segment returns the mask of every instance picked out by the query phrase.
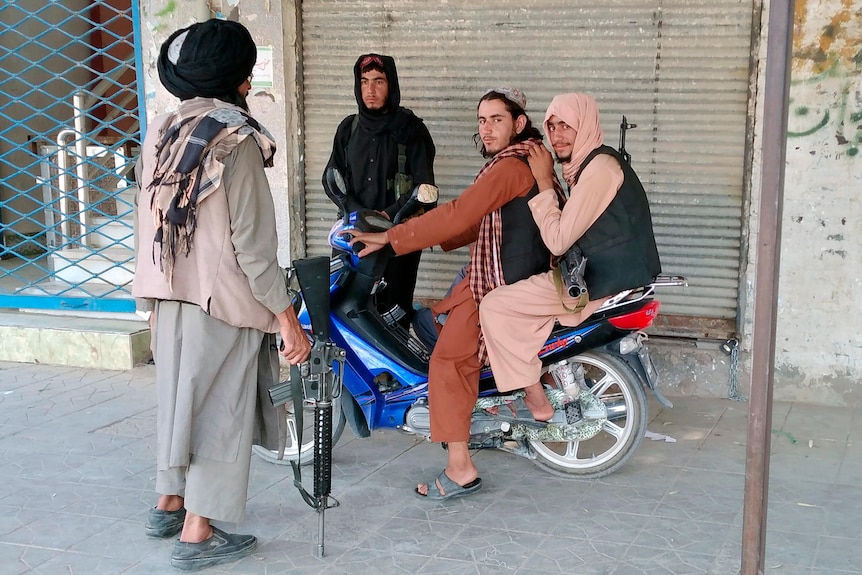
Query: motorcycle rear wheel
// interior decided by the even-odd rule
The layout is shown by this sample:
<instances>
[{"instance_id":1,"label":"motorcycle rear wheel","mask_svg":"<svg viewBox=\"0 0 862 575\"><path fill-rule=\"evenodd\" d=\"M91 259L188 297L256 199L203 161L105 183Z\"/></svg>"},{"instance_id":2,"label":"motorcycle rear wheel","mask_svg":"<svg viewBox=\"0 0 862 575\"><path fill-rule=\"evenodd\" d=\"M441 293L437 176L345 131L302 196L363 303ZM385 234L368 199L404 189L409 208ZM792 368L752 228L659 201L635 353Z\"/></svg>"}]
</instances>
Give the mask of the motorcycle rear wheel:
<instances>
[{"instance_id":1,"label":"motorcycle rear wheel","mask_svg":"<svg viewBox=\"0 0 862 575\"><path fill-rule=\"evenodd\" d=\"M567 442L549 442L529 441L536 456L535 463L552 474L589 479L603 477L616 471L632 457L642 441L645 433L648 416L648 406L643 386L635 373L623 360L604 352L589 351L568 359L573 362L580 362L591 385L591 391L608 406L610 416L596 436L588 440Z\"/></svg>"},{"instance_id":2,"label":"motorcycle rear wheel","mask_svg":"<svg viewBox=\"0 0 862 575\"><path fill-rule=\"evenodd\" d=\"M298 443L296 421L295 423L293 401L288 401L286 405L287 440L283 459L278 460L278 451L268 449L259 445L253 445L252 449L254 454L266 461L278 465L289 465L298 458L301 465L305 465L313 462L314 450L314 436L313 429L314 413L306 410L303 414L303 425L302 444L297 448ZM333 448L340 439L346 424L346 419L341 407L341 395L333 400L332 444Z\"/></svg>"}]
</instances>

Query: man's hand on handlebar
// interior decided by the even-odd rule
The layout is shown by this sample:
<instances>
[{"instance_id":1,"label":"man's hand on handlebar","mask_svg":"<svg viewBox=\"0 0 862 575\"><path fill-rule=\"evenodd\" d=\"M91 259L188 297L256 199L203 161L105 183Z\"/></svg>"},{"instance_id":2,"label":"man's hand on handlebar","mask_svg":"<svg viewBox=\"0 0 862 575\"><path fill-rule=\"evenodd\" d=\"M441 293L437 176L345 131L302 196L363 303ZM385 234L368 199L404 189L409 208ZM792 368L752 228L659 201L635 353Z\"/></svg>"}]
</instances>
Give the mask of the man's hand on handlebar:
<instances>
[{"instance_id":1,"label":"man's hand on handlebar","mask_svg":"<svg viewBox=\"0 0 862 575\"><path fill-rule=\"evenodd\" d=\"M352 237L349 243L351 247L360 242L365 246L356 254L360 257L364 257L378 251L388 245L389 241L385 232L362 232L355 229L341 234L343 236L348 234Z\"/></svg>"}]
</instances>

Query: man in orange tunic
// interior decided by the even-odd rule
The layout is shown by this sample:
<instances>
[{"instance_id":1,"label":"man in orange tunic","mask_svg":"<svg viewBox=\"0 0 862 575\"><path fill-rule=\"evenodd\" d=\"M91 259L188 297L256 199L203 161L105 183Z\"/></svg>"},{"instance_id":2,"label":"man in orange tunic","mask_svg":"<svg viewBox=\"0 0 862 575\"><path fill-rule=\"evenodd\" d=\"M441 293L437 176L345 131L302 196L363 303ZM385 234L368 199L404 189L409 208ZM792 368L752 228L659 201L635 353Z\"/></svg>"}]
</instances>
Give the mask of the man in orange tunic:
<instances>
[{"instance_id":1,"label":"man in orange tunic","mask_svg":"<svg viewBox=\"0 0 862 575\"><path fill-rule=\"evenodd\" d=\"M384 233L353 232L354 242L363 242L366 246L358 255L364 256L390 244L398 255L437 245L446 251L472 244L465 278L455 285L450 294L433 308L434 315L447 314L429 364L429 402L432 440L448 443L448 459L446 467L435 480L417 486L416 494L429 499L442 499L474 493L482 485L468 448L471 417L478 393L480 371L487 359L481 336L478 307L483 297L497 287L518 281L550 269L550 253L544 245L526 203L539 191L526 160L527 152L542 139L526 114L526 98L518 89L498 88L486 92L480 100L477 113L478 132L474 138L487 162L473 183L457 198L423 215L395 226ZM527 403L536 418L550 418L554 410L537 384L538 394L530 394Z\"/></svg>"}]
</instances>

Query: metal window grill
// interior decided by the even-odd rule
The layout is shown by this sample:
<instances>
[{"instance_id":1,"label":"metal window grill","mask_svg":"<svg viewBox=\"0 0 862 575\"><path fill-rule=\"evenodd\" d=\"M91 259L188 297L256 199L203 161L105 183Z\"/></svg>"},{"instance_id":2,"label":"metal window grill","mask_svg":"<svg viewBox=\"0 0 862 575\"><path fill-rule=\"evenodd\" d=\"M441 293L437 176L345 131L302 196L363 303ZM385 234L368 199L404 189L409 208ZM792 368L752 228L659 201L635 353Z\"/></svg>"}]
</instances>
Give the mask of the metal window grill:
<instances>
[{"instance_id":1,"label":"metal window grill","mask_svg":"<svg viewBox=\"0 0 862 575\"><path fill-rule=\"evenodd\" d=\"M135 310L130 291L133 268L133 211L134 189L128 178L140 145L142 97L137 80L141 61L138 42L140 17L136 0L14 0L0 4L0 308L125 312Z\"/></svg>"}]
</instances>

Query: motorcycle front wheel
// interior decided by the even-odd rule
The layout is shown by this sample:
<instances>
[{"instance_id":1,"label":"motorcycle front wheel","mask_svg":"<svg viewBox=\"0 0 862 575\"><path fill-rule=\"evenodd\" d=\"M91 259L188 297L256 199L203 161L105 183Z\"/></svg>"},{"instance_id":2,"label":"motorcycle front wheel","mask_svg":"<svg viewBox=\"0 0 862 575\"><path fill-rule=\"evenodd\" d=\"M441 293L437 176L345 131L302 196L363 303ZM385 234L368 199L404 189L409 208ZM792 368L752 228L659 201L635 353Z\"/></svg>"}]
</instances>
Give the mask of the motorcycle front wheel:
<instances>
[{"instance_id":1,"label":"motorcycle front wheel","mask_svg":"<svg viewBox=\"0 0 862 575\"><path fill-rule=\"evenodd\" d=\"M259 445L252 445L253 453L268 462L278 465L288 465L293 461L299 461L301 465L312 463L314 454L314 435L313 431L314 415L312 411L304 411L303 418L302 445L299 445L296 421L294 417L294 408L293 401L287 401L286 408L287 441L283 459L278 459L278 451L268 449ZM332 447L337 444L345 428L346 420L341 407L341 401L342 395L333 399L332 416Z\"/></svg>"},{"instance_id":2,"label":"motorcycle front wheel","mask_svg":"<svg viewBox=\"0 0 862 575\"><path fill-rule=\"evenodd\" d=\"M604 403L608 411L608 417L598 434L587 440L564 442L529 441L536 455L535 464L554 474L589 479L602 477L612 473L622 466L633 456L643 439L647 425L648 407L644 390L637 375L623 360L604 352L591 351L569 358L569 362L580 362L583 366L590 391Z\"/></svg>"}]
</instances>

